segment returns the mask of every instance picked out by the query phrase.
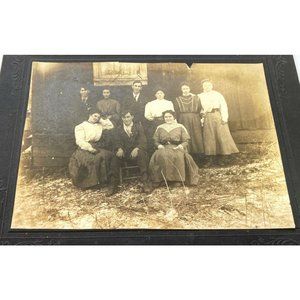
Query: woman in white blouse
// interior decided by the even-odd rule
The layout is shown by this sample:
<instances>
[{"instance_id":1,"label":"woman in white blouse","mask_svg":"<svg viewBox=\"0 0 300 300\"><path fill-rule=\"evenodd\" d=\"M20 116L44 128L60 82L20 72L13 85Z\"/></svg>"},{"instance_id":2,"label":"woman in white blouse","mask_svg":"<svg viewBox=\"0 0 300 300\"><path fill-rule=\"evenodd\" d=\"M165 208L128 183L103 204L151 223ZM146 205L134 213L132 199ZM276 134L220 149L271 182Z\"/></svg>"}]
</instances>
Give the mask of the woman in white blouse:
<instances>
[{"instance_id":1,"label":"woman in white blouse","mask_svg":"<svg viewBox=\"0 0 300 300\"><path fill-rule=\"evenodd\" d=\"M101 124L100 115L97 111L90 110L88 120L83 122L75 127L75 139L78 149L73 154L70 159L69 166L69 171L73 184L81 188L86 188L95 186L108 180L108 173L111 159L113 154L109 150L111 147L112 140L110 140L111 135L107 132L113 127L108 124Z\"/></svg>"},{"instance_id":2,"label":"woman in white blouse","mask_svg":"<svg viewBox=\"0 0 300 300\"><path fill-rule=\"evenodd\" d=\"M172 102L163 98L166 96L162 90L157 90L155 95L156 99L147 103L145 107L145 118L150 121L160 121L159 125L164 123L163 116L163 112L169 110L170 110L174 111L174 107Z\"/></svg>"},{"instance_id":3,"label":"woman in white blouse","mask_svg":"<svg viewBox=\"0 0 300 300\"><path fill-rule=\"evenodd\" d=\"M203 129L204 151L206 155L227 155L239 152L233 139L230 132L228 125L228 109L226 101L222 94L214 90L213 89L213 83L207 79L202 81L203 92L197 96L200 98L202 109L201 113L203 114L204 120L203 125Z\"/></svg>"},{"instance_id":4,"label":"woman in white blouse","mask_svg":"<svg viewBox=\"0 0 300 300\"><path fill-rule=\"evenodd\" d=\"M163 114L164 111L170 110L174 111L174 107L172 101L166 100L164 91L160 89L158 89L155 94L156 99L147 103L145 107L145 111L144 115L147 120L148 120L148 128L144 131L146 131L149 147L150 154L153 150L154 152L153 136L155 131L158 126L164 123Z\"/></svg>"}]
</instances>

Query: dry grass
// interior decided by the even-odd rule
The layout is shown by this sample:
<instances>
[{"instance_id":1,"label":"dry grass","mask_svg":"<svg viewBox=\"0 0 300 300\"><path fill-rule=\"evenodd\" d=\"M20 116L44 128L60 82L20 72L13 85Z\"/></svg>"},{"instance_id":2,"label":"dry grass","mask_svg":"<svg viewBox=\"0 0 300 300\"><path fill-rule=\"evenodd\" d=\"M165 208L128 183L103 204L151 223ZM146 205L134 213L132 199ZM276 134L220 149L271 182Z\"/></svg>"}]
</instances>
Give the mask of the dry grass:
<instances>
[{"instance_id":1,"label":"dry grass","mask_svg":"<svg viewBox=\"0 0 300 300\"><path fill-rule=\"evenodd\" d=\"M124 183L119 193L109 198L105 197L106 187L83 191L74 187L67 176L66 170L61 169L54 172L49 170L39 171L24 170L19 177L12 227L17 228L96 229L135 228L168 229L252 228L290 228L294 226L287 190L281 163L276 145L248 145L246 150L226 161L226 166L205 168L200 168L201 181L197 187L174 187L169 190L165 187L158 188L151 195L141 194L141 187L138 181Z\"/></svg>"}]
</instances>

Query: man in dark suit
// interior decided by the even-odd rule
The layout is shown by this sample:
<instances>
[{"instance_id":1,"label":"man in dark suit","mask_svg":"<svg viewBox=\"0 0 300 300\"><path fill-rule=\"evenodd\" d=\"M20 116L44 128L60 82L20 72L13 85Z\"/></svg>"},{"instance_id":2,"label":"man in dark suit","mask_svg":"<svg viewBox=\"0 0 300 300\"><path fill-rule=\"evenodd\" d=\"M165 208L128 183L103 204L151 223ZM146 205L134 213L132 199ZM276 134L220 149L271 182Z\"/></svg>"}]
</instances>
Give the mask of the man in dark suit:
<instances>
[{"instance_id":1,"label":"man in dark suit","mask_svg":"<svg viewBox=\"0 0 300 300\"><path fill-rule=\"evenodd\" d=\"M149 158L147 152L147 140L142 125L136 122L133 122L134 118L134 114L128 108L121 113L122 120L123 122L121 126L115 129L114 135L115 139L114 146L114 156L111 163L111 184L108 191L107 196L110 196L114 194L118 191L119 175L122 161L135 161L140 169L141 180L143 184L143 188L144 192L149 193L152 191L151 184L149 180L148 172Z\"/></svg>"},{"instance_id":2,"label":"man in dark suit","mask_svg":"<svg viewBox=\"0 0 300 300\"><path fill-rule=\"evenodd\" d=\"M126 110L130 110L133 113L135 120L136 123L140 123L141 125L145 126L147 120L145 119L144 114L145 110L145 106L148 101L147 100L141 92L142 90L142 82L139 80L135 80L132 84L132 92L127 98L122 101L122 111Z\"/></svg>"}]
</instances>

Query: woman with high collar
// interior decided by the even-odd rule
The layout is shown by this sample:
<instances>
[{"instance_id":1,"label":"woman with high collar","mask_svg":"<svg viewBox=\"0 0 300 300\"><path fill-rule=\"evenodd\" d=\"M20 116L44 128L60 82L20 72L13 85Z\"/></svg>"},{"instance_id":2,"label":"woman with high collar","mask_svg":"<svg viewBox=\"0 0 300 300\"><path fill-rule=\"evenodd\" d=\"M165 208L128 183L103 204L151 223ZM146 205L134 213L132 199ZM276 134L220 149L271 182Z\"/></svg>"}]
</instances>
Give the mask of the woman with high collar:
<instances>
[{"instance_id":1,"label":"woman with high collar","mask_svg":"<svg viewBox=\"0 0 300 300\"><path fill-rule=\"evenodd\" d=\"M238 153L239 151L231 135L228 124L228 109L226 101L222 94L214 90L211 80L206 79L202 81L203 92L198 95L200 99L202 108L201 112L204 118L203 129L204 149L205 155L211 156L222 155L229 155L234 153Z\"/></svg>"},{"instance_id":2,"label":"woman with high collar","mask_svg":"<svg viewBox=\"0 0 300 300\"><path fill-rule=\"evenodd\" d=\"M178 122L185 126L191 138L191 141L189 147L189 151L195 159L199 159L200 155L204 153L204 150L202 134L201 115L200 116L201 110L201 104L198 96L191 93L189 84L185 82L181 84L181 89L182 95L177 97L174 103L175 110L177 115Z\"/></svg>"},{"instance_id":3,"label":"woman with high collar","mask_svg":"<svg viewBox=\"0 0 300 300\"><path fill-rule=\"evenodd\" d=\"M176 185L185 185L183 184L196 185L199 181L198 167L187 150L190 137L185 127L181 124L177 123L175 112L171 110L168 110L162 113L165 123L158 126L154 135L154 142L157 150L155 151L150 160L149 169L150 176L154 187L158 187L161 182L170 182Z\"/></svg>"},{"instance_id":4,"label":"woman with high collar","mask_svg":"<svg viewBox=\"0 0 300 300\"><path fill-rule=\"evenodd\" d=\"M98 185L98 184L107 182L110 174L110 164L113 154L111 151L112 147L112 135L111 130L113 127L106 124L101 124L100 115L96 110L91 109L89 113L89 118L85 121L75 127L74 134L75 132L75 140L78 147L70 158L69 169L70 176L74 185L84 189Z\"/></svg>"},{"instance_id":5,"label":"woman with high collar","mask_svg":"<svg viewBox=\"0 0 300 300\"><path fill-rule=\"evenodd\" d=\"M145 107L145 113L144 115L148 122L147 127L145 131L146 132L149 146L149 153L152 154L154 150L153 137L153 135L155 131L158 126L164 123L163 112L169 110L170 110L174 111L174 107L172 101L166 100L164 91L161 89L157 89L155 95L156 99L147 103Z\"/></svg>"}]
</instances>

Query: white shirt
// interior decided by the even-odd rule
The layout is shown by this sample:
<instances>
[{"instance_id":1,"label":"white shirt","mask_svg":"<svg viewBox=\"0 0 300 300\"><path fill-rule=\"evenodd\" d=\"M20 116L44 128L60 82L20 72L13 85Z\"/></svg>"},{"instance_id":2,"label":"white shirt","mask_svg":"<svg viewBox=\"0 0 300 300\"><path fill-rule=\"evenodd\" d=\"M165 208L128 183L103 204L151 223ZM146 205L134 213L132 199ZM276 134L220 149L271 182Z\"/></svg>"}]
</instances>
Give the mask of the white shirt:
<instances>
[{"instance_id":1,"label":"white shirt","mask_svg":"<svg viewBox=\"0 0 300 300\"><path fill-rule=\"evenodd\" d=\"M93 124L87 121L85 121L75 127L75 135L76 143L80 148L84 150L91 151L93 148L91 144L88 142L94 142L99 141L102 135L102 131L103 129L101 124L97 123Z\"/></svg>"},{"instance_id":2,"label":"white shirt","mask_svg":"<svg viewBox=\"0 0 300 300\"><path fill-rule=\"evenodd\" d=\"M221 114L221 118L223 122L228 122L228 109L226 101L222 94L216 91L211 91L209 92L201 92L203 93L197 95L200 99L202 107L204 113L213 111L211 110L213 109L219 109Z\"/></svg>"},{"instance_id":3,"label":"white shirt","mask_svg":"<svg viewBox=\"0 0 300 300\"><path fill-rule=\"evenodd\" d=\"M131 137L132 133L133 122L129 125L128 126L123 123L123 127L128 136Z\"/></svg>"},{"instance_id":4,"label":"white shirt","mask_svg":"<svg viewBox=\"0 0 300 300\"><path fill-rule=\"evenodd\" d=\"M140 93L136 94L133 93L133 96L136 102L137 102L140 95Z\"/></svg>"},{"instance_id":5,"label":"white shirt","mask_svg":"<svg viewBox=\"0 0 300 300\"><path fill-rule=\"evenodd\" d=\"M163 99L161 100L157 100L157 99L147 103L145 107L145 118L151 121L155 118L160 117L162 117L162 113L167 110L171 110L174 111L174 107L172 102L168 100Z\"/></svg>"}]
</instances>

